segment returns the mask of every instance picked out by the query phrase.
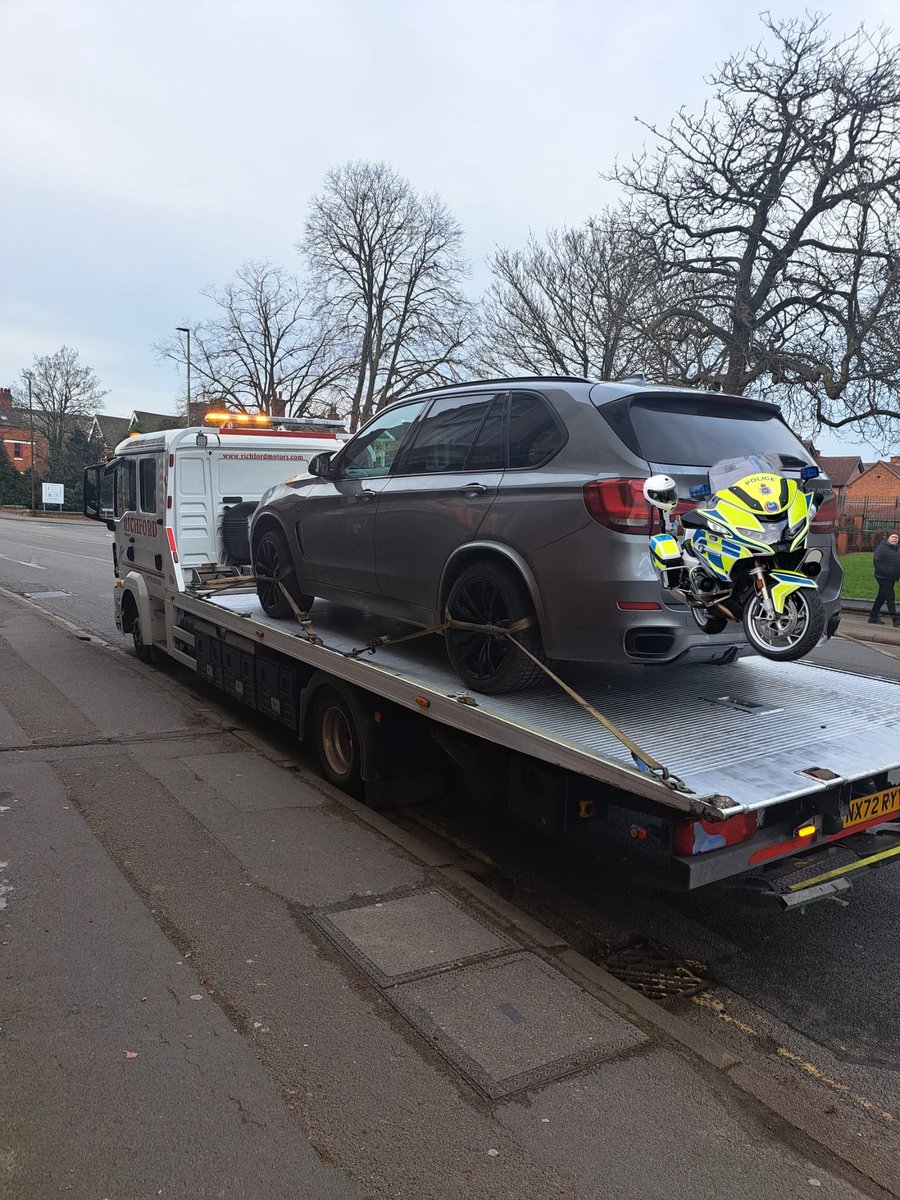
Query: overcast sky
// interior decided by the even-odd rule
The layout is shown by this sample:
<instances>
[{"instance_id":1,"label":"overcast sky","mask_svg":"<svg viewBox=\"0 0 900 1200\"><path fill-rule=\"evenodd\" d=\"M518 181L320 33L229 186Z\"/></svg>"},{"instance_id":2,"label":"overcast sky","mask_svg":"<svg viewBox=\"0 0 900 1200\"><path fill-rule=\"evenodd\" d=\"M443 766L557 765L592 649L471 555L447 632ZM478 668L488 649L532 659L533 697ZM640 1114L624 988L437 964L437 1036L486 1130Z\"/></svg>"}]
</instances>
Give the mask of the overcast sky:
<instances>
[{"instance_id":1,"label":"overcast sky","mask_svg":"<svg viewBox=\"0 0 900 1200\"><path fill-rule=\"evenodd\" d=\"M599 173L641 148L645 134L634 118L664 124L680 105L697 110L708 93L703 78L717 62L761 38L757 9L704 0L673 3L548 0L244 0L0 0L2 217L0 224L0 386L12 383L33 356L73 345L110 390L106 410L126 415L133 407L172 412L183 383L172 363L157 364L150 344L210 312L200 288L224 284L243 261L256 256L300 272L296 248L309 202L329 169L351 159L385 160L422 192L438 191L464 228L475 296L488 278L484 261L496 245L517 245L552 226L580 222L617 198ZM829 23L834 34L897 22L896 0L844 0ZM803 15L804 3L772 0L775 17Z\"/></svg>"}]
</instances>

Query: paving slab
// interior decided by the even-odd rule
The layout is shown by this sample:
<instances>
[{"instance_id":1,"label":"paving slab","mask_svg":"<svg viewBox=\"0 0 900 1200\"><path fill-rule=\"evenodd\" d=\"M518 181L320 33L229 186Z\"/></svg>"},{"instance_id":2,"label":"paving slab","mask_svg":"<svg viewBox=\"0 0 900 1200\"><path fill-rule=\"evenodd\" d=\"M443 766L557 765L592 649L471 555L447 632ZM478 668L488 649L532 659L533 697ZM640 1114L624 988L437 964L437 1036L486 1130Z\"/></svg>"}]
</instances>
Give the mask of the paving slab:
<instances>
[{"instance_id":1,"label":"paving slab","mask_svg":"<svg viewBox=\"0 0 900 1200\"><path fill-rule=\"evenodd\" d=\"M494 1099L545 1084L552 1079L590 1067L647 1042L645 1035L536 955L526 952L459 968L391 988L387 998L483 1092Z\"/></svg>"},{"instance_id":2,"label":"paving slab","mask_svg":"<svg viewBox=\"0 0 900 1200\"><path fill-rule=\"evenodd\" d=\"M476 918L442 889L425 888L400 896L337 905L311 913L311 918L356 962L383 987L478 958L506 953L516 948L511 940Z\"/></svg>"},{"instance_id":3,"label":"paving slab","mask_svg":"<svg viewBox=\"0 0 900 1200\"><path fill-rule=\"evenodd\" d=\"M260 771L279 770L285 782L281 785L295 799L295 806L249 812L239 810L227 795L192 769L190 755L185 762L176 757L155 757L149 744L134 748L120 769L127 779L139 763L138 778L145 773L158 781L238 858L247 871L296 905L312 907L421 884L425 875L421 864L386 839L374 835L368 826L292 771L285 771L259 755Z\"/></svg>"},{"instance_id":4,"label":"paving slab","mask_svg":"<svg viewBox=\"0 0 900 1200\"><path fill-rule=\"evenodd\" d=\"M301 784L292 773L276 766L251 751L239 750L227 753L205 754L180 757L185 767L213 787L236 808L243 812L261 812L276 809L322 805L324 797Z\"/></svg>"}]
</instances>

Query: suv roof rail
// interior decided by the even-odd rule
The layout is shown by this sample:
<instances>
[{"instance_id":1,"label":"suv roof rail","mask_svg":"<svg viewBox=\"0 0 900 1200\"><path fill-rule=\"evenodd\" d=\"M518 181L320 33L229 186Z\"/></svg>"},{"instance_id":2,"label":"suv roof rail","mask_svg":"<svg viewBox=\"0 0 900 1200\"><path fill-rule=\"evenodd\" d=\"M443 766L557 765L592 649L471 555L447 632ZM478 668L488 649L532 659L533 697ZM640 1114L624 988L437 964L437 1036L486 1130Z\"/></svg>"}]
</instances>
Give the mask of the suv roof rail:
<instances>
[{"instance_id":1,"label":"suv roof rail","mask_svg":"<svg viewBox=\"0 0 900 1200\"><path fill-rule=\"evenodd\" d=\"M573 382L591 384L597 381L585 377L568 375L539 375L535 374L516 377L508 376L467 380L422 389L414 394L420 395L445 390L489 384L539 382Z\"/></svg>"}]
</instances>

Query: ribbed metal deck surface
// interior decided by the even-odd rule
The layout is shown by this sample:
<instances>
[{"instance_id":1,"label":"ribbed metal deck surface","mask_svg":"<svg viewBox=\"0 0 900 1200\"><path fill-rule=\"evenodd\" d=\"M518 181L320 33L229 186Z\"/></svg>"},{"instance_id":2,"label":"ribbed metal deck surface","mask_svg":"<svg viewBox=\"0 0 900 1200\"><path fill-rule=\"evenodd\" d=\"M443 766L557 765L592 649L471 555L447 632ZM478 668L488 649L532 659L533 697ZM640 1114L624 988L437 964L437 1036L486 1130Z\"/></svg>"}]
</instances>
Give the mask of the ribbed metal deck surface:
<instances>
[{"instance_id":1,"label":"ribbed metal deck surface","mask_svg":"<svg viewBox=\"0 0 900 1200\"><path fill-rule=\"evenodd\" d=\"M892 682L815 667L807 663L779 664L749 656L724 667L705 664L608 668L568 664L558 672L595 707L700 795L722 794L748 807L761 806L827 786L803 772L817 767L851 779L900 766L900 686ZM505 697L474 696L480 712L490 714L522 731L574 747L599 759L634 767L629 751L611 734L549 681L535 689ZM463 688L447 662L439 636L384 649L363 660L421 687L456 696ZM320 602L311 612L316 633L335 650L353 649L386 632L398 637L414 628ZM209 602L235 614L294 635L297 622L266 617L254 595L220 596Z\"/></svg>"}]
</instances>

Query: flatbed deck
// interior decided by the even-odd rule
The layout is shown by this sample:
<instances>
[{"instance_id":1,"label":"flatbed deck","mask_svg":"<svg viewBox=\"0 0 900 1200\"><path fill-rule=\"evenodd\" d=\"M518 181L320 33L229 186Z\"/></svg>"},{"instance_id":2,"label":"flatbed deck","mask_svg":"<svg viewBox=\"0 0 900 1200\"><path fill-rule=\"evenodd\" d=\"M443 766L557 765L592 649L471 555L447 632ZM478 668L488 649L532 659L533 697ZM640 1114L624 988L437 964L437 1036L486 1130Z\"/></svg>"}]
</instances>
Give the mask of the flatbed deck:
<instances>
[{"instance_id":1,"label":"flatbed deck","mask_svg":"<svg viewBox=\"0 0 900 1200\"><path fill-rule=\"evenodd\" d=\"M550 681L524 693L497 697L465 693L447 661L437 635L350 659L344 655L385 633L399 637L412 627L318 601L311 613L314 629L326 646L309 643L295 620L276 620L265 615L254 593L202 597L180 594L175 604L196 616L373 691L409 708L425 707L432 719L685 812L727 815L769 807L900 766L900 688L892 681L856 676L805 663L780 664L749 656L727 665L676 665L603 668L567 664L559 672L580 694L687 785L687 791L671 791L637 766L625 746Z\"/></svg>"}]
</instances>

